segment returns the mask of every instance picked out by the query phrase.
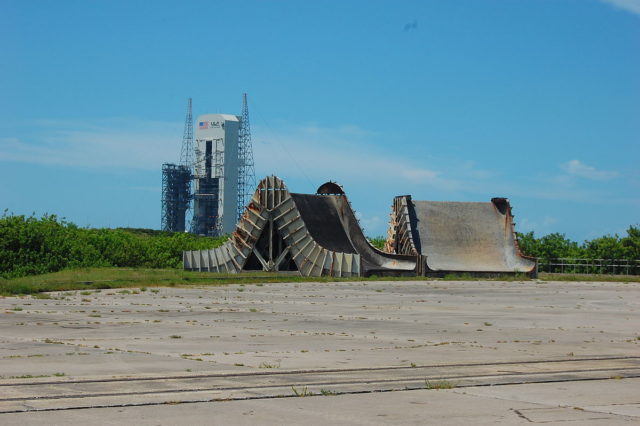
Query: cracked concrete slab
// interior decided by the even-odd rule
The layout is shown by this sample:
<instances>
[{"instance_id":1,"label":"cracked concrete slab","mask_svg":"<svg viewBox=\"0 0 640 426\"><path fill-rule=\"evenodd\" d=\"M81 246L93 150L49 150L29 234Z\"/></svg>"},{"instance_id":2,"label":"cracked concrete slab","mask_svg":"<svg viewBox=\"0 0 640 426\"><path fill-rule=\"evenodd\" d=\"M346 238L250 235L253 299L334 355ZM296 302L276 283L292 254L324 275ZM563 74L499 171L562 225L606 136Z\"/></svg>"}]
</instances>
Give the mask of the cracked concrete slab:
<instances>
[{"instance_id":1,"label":"cracked concrete slab","mask_svg":"<svg viewBox=\"0 0 640 426\"><path fill-rule=\"evenodd\" d=\"M352 369L378 367L407 368L448 364L576 360L585 358L638 356L640 341L638 314L640 303L639 283L515 282L480 281L460 282L429 281L393 282L354 282L330 283L291 283L192 288L170 288L61 292L49 294L49 299L29 297L0 297L0 383L33 382L40 380L82 380L91 378L199 374L249 374L268 371ZM638 400L623 400L611 405L604 395L574 406L586 410L608 415L636 416ZM619 379L617 371L604 368L607 387L624 390L625 395L640 394L636 379ZM559 405L530 393L527 400L553 410ZM370 398L401 398L411 392L387 392ZM513 385L469 389L506 392ZM460 389L436 392L458 398ZM357 396L341 395L332 400L332 404ZM574 380L577 376L556 374L561 380ZM496 398L478 393L464 398ZM536 365L529 365L527 372L536 374ZM510 421L519 417L508 411ZM535 414L543 418L547 412L539 411ZM500 374L509 374L508 366Z\"/></svg>"},{"instance_id":2,"label":"cracked concrete slab","mask_svg":"<svg viewBox=\"0 0 640 426\"><path fill-rule=\"evenodd\" d=\"M208 424L261 425L304 424L309 426L330 424L351 425L430 424L483 425L496 424L529 424L533 423L558 424L564 423L594 425L614 425L631 424L638 421L638 416L576 408L566 404L572 397L599 399L604 381L591 381L573 386L569 389L546 389L558 398L556 402L541 402L526 397L528 387L543 391L546 385L509 385L500 387L510 394L518 394L522 389L525 397L519 399L501 398L488 394L466 392L466 388L450 390L424 390L332 396L322 396L235 401L221 401L191 404L170 404L142 407L126 407L5 414L0 417L5 426L40 424L58 425L81 424L89 426L104 424L106 418L110 424L165 425L180 424ZM625 379L636 389L640 388L640 379Z\"/></svg>"}]
</instances>

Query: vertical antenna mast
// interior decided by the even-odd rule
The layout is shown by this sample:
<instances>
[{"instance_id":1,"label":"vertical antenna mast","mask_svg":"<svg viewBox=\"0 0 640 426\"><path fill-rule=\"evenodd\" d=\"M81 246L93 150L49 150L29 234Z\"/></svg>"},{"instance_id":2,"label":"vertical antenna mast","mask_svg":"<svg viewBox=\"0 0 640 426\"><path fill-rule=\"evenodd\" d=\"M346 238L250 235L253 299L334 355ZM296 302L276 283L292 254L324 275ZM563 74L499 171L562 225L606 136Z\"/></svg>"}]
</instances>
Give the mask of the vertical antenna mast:
<instances>
[{"instance_id":1,"label":"vertical antenna mast","mask_svg":"<svg viewBox=\"0 0 640 426\"><path fill-rule=\"evenodd\" d=\"M181 150L180 163L186 173L188 173L189 178L187 190L188 190L188 196L185 214L185 219L187 224L186 229L189 229L192 219L192 213L191 202L193 198L192 185L192 181L195 171L193 131L192 106L192 98L188 98L187 106Z\"/></svg>"},{"instance_id":2,"label":"vertical antenna mast","mask_svg":"<svg viewBox=\"0 0 640 426\"><path fill-rule=\"evenodd\" d=\"M182 145L181 150L180 164L188 167L193 172L192 168L194 164L193 153L193 136L192 103L192 99L189 97L187 105L187 111L185 121Z\"/></svg>"},{"instance_id":3,"label":"vertical antenna mast","mask_svg":"<svg viewBox=\"0 0 640 426\"><path fill-rule=\"evenodd\" d=\"M239 164L238 177L238 191L237 214L239 220L252 192L256 186L252 144L250 128L249 116L247 98L247 94L243 93L243 104L239 132L238 155Z\"/></svg>"}]
</instances>

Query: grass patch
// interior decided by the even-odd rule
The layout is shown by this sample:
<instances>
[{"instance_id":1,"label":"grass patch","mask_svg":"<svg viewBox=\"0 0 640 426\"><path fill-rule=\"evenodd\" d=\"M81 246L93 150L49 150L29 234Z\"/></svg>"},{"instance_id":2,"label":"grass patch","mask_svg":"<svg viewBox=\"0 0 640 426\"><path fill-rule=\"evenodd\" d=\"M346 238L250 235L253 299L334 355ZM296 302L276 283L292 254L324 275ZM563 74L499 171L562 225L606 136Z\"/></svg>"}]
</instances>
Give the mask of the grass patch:
<instances>
[{"instance_id":1,"label":"grass patch","mask_svg":"<svg viewBox=\"0 0 640 426\"><path fill-rule=\"evenodd\" d=\"M432 381L426 380L425 383L425 388L428 389L451 389L456 387L453 383L446 380L442 380Z\"/></svg>"},{"instance_id":2,"label":"grass patch","mask_svg":"<svg viewBox=\"0 0 640 426\"><path fill-rule=\"evenodd\" d=\"M34 375L26 374L28 375L14 376L9 376L10 379L24 379L39 378L52 377L48 375Z\"/></svg>"},{"instance_id":3,"label":"grass patch","mask_svg":"<svg viewBox=\"0 0 640 426\"><path fill-rule=\"evenodd\" d=\"M484 274L480 273L476 274L470 273L450 273L445 275L441 279L444 281L527 281L532 279L528 275L523 273L505 274Z\"/></svg>"},{"instance_id":4,"label":"grass patch","mask_svg":"<svg viewBox=\"0 0 640 426\"><path fill-rule=\"evenodd\" d=\"M299 389L293 386L292 385L292 390L295 396L300 397L304 397L313 395L313 393L309 391L307 387L305 386Z\"/></svg>"},{"instance_id":5,"label":"grass patch","mask_svg":"<svg viewBox=\"0 0 640 426\"><path fill-rule=\"evenodd\" d=\"M179 269L128 268L108 267L85 268L69 269L53 273L8 279L0 278L0 295L6 296L31 294L35 295L46 292L79 290L84 292L100 289L120 289L119 294L125 295L130 292L127 288L172 287L211 286L218 286L230 284L259 284L295 282L326 282L353 281L355 278L311 277L305 277L289 274L282 274L259 271L249 271L236 274L228 274L187 271ZM395 281L403 281L410 280L424 281L432 279L423 277L357 277L357 281L372 281L376 280ZM148 289L153 293L158 293L158 289ZM237 288L242 293L243 288Z\"/></svg>"},{"instance_id":6,"label":"grass patch","mask_svg":"<svg viewBox=\"0 0 640 426\"><path fill-rule=\"evenodd\" d=\"M539 273L539 279L546 281L571 281L594 282L640 282L640 276L636 275L616 275L594 274L571 274L549 273Z\"/></svg>"},{"instance_id":7,"label":"grass patch","mask_svg":"<svg viewBox=\"0 0 640 426\"><path fill-rule=\"evenodd\" d=\"M36 299L42 299L46 300L51 299L51 296L49 294L45 293L37 293L39 294L34 294L32 297Z\"/></svg>"},{"instance_id":8,"label":"grass patch","mask_svg":"<svg viewBox=\"0 0 640 426\"><path fill-rule=\"evenodd\" d=\"M80 290L83 295L91 294L90 290L105 289L120 289L119 294L126 295L133 292L126 288L172 287L186 287L198 285L220 285L231 284L308 281L302 277L290 275L272 274L259 271L254 271L238 274L217 274L213 273L185 271L180 269L124 268L110 267L87 268L69 269L53 273L8 279L0 278L0 295L6 296L19 295L37 295L48 292ZM153 293L158 293L157 289L149 289ZM318 279L318 281L329 281L326 279Z\"/></svg>"},{"instance_id":9,"label":"grass patch","mask_svg":"<svg viewBox=\"0 0 640 426\"><path fill-rule=\"evenodd\" d=\"M545 273L538 273L537 281L555 281L578 282L640 282L640 275L617 275L595 274L575 274ZM517 281L535 281L531 278L526 274L521 273L509 274L501 274L488 276L486 275L476 275L468 273L450 273L439 279L446 281L506 281L510 282Z\"/></svg>"},{"instance_id":10,"label":"grass patch","mask_svg":"<svg viewBox=\"0 0 640 426\"><path fill-rule=\"evenodd\" d=\"M287 274L281 274L258 271L249 271L238 274L225 274L187 271L176 269L95 267L85 268L69 269L53 273L8 279L0 278L0 296L33 295L47 299L47 295L39 295L46 292L79 290L85 294L91 290L160 287L216 286L230 284L258 284L282 282L316 282L377 281L432 281L436 280L453 281L467 280L472 281L515 281L530 280L525 275L509 275L490 277L475 276L468 274L449 274L440 279L429 277L362 277L346 278L322 277L304 277ZM541 273L538 279L553 281L599 281L622 282L640 282L640 276L604 275L551 274ZM157 289L150 289L154 293L158 293ZM126 295L128 291L120 293Z\"/></svg>"}]
</instances>

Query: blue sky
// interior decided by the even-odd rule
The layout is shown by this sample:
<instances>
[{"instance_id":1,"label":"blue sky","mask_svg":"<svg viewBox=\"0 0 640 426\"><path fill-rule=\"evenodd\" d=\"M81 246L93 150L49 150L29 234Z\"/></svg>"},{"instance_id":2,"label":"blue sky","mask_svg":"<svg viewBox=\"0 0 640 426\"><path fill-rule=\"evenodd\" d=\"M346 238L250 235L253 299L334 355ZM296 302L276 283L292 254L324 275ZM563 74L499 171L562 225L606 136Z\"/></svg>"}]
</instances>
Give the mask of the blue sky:
<instances>
[{"instance_id":1,"label":"blue sky","mask_svg":"<svg viewBox=\"0 0 640 426\"><path fill-rule=\"evenodd\" d=\"M242 92L248 92L257 176L280 175L293 192L313 192L323 181L332 180L342 183L369 236L385 234L392 196L408 194L419 200L485 201L497 195L511 199L519 231L560 232L578 241L623 231L640 221L640 0L252 1L227 2L53 1L3 0L0 9L0 209L19 214L51 212L83 226L160 228L161 163L178 162L187 97L193 97L194 113L240 113Z\"/></svg>"}]
</instances>

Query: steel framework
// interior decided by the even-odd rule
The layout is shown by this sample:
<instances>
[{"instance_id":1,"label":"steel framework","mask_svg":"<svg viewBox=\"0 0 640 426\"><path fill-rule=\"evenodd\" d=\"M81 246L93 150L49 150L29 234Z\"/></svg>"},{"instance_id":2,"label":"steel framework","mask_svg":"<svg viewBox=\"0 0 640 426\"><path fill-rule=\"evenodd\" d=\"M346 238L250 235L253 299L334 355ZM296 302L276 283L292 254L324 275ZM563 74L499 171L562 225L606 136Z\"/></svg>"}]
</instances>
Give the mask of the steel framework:
<instances>
[{"instance_id":1,"label":"steel framework","mask_svg":"<svg viewBox=\"0 0 640 426\"><path fill-rule=\"evenodd\" d=\"M191 210L191 204L192 196L191 183L193 175L193 136L192 113L192 99L188 98L187 109L184 128L180 159L180 164L166 163L162 165L162 189L161 212L161 229L166 231L179 232L184 232L186 228L186 223L190 223L189 214Z\"/></svg>"},{"instance_id":2,"label":"steel framework","mask_svg":"<svg viewBox=\"0 0 640 426\"><path fill-rule=\"evenodd\" d=\"M221 235L221 227L219 209L220 179L213 177L203 177L197 179L198 183L194 196L194 211L191 232L198 235L217 236Z\"/></svg>"},{"instance_id":3,"label":"steel framework","mask_svg":"<svg viewBox=\"0 0 640 426\"><path fill-rule=\"evenodd\" d=\"M161 219L161 229L165 231L180 232L185 232L185 225L186 213L189 208L191 197L190 191L191 185L191 172L189 168L183 165L166 163L162 165L162 196Z\"/></svg>"},{"instance_id":4,"label":"steel framework","mask_svg":"<svg viewBox=\"0 0 640 426\"><path fill-rule=\"evenodd\" d=\"M190 174L189 184L188 182L189 199L187 203L187 208L185 215L186 229L192 221L192 205L191 203L193 198L192 185L194 170L194 152L193 129L192 106L192 98L189 98L187 104L187 108L185 120L181 150L180 164L188 169Z\"/></svg>"},{"instance_id":5,"label":"steel framework","mask_svg":"<svg viewBox=\"0 0 640 426\"><path fill-rule=\"evenodd\" d=\"M220 193L220 183L223 178L224 154L222 146L223 138L206 141L204 156L196 155L203 160L196 163L194 178L195 182L193 218L191 228L191 232L198 235L215 236L220 236L222 231Z\"/></svg>"},{"instance_id":6,"label":"steel framework","mask_svg":"<svg viewBox=\"0 0 640 426\"><path fill-rule=\"evenodd\" d=\"M239 161L238 180L237 218L240 219L256 185L252 144L250 126L247 98L247 94L243 93L243 104L240 123L238 143L238 157Z\"/></svg>"},{"instance_id":7,"label":"steel framework","mask_svg":"<svg viewBox=\"0 0 640 426\"><path fill-rule=\"evenodd\" d=\"M192 107L192 100L190 97L188 100L187 107L181 151L180 164L188 167L191 169L193 168L194 160L193 153L194 149L193 144L193 130Z\"/></svg>"}]
</instances>

